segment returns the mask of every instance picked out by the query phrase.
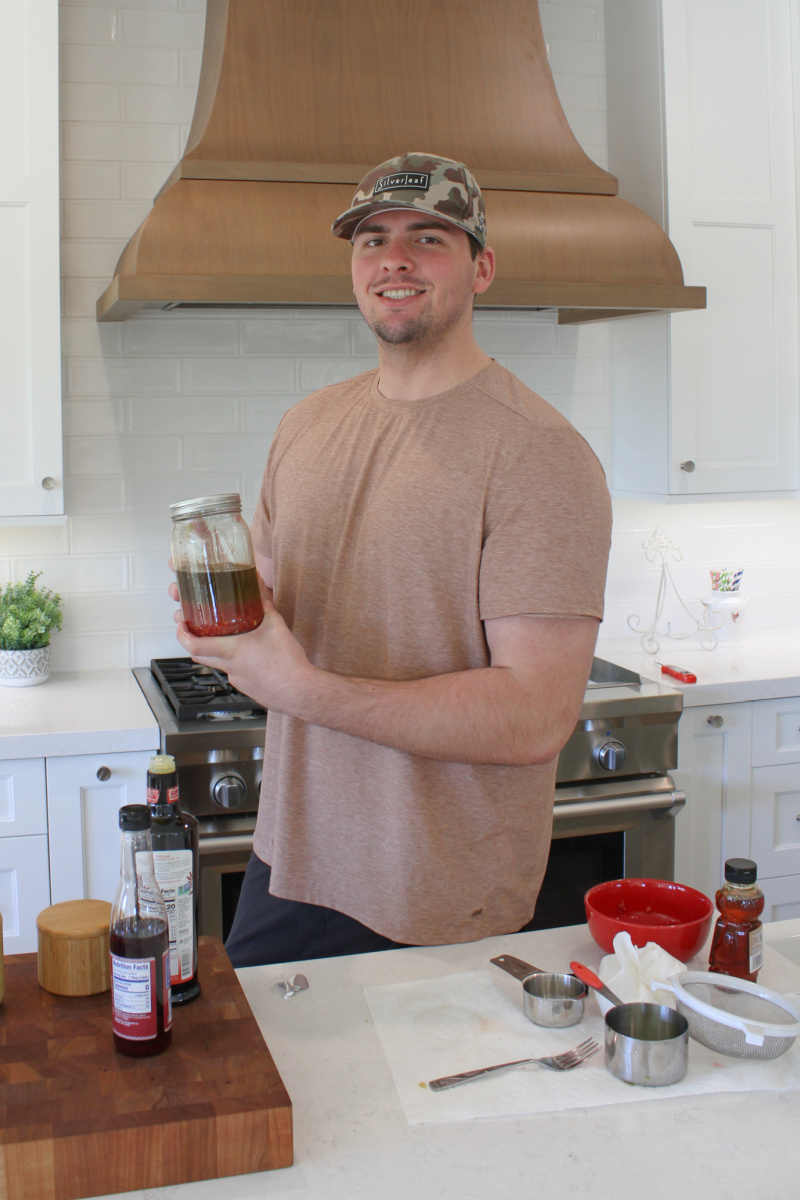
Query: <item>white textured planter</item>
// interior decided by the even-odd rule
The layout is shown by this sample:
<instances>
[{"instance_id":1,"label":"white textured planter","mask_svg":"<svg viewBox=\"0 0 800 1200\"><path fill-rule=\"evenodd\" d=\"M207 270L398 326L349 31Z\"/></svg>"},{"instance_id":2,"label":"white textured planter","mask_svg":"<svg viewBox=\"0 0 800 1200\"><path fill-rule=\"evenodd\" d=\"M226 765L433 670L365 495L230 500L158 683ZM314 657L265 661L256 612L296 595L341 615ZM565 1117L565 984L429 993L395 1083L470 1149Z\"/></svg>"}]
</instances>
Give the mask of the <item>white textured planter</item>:
<instances>
[{"instance_id":1,"label":"white textured planter","mask_svg":"<svg viewBox=\"0 0 800 1200\"><path fill-rule=\"evenodd\" d=\"M43 683L48 679L50 672L50 645L42 648L16 651L0 650L0 686L25 687Z\"/></svg>"}]
</instances>

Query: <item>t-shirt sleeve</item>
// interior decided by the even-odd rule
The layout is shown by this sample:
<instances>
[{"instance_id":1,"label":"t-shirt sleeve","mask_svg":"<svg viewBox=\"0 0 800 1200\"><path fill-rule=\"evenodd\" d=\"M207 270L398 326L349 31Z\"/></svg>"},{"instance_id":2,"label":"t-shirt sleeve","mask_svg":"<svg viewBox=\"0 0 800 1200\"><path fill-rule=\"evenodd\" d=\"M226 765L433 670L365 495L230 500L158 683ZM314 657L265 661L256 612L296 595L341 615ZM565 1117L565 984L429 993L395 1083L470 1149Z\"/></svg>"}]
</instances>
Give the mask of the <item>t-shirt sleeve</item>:
<instances>
[{"instance_id":1,"label":"t-shirt sleeve","mask_svg":"<svg viewBox=\"0 0 800 1200\"><path fill-rule=\"evenodd\" d=\"M479 582L479 602L481 620L512 615L591 616L601 620L611 532L611 503L602 467L586 441L573 428L541 430L530 425L504 454L487 488Z\"/></svg>"},{"instance_id":2,"label":"t-shirt sleeve","mask_svg":"<svg viewBox=\"0 0 800 1200\"><path fill-rule=\"evenodd\" d=\"M268 466L265 470L256 506L255 514L251 526L251 536L255 552L267 558L272 558L272 531L271 516L268 495Z\"/></svg>"}]
</instances>

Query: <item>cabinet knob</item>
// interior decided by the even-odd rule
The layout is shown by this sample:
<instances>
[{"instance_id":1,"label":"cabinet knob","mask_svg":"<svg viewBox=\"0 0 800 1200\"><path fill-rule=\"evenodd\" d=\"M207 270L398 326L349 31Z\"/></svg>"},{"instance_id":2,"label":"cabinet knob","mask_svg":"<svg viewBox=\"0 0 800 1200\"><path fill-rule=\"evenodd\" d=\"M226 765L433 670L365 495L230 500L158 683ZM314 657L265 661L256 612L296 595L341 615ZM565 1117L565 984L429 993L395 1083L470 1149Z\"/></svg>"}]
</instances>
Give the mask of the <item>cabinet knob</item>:
<instances>
[{"instance_id":1,"label":"cabinet knob","mask_svg":"<svg viewBox=\"0 0 800 1200\"><path fill-rule=\"evenodd\" d=\"M96 775L98 780L102 782L108 781L111 777L112 771L106 766L102 766L97 769Z\"/></svg>"},{"instance_id":2,"label":"cabinet knob","mask_svg":"<svg viewBox=\"0 0 800 1200\"><path fill-rule=\"evenodd\" d=\"M711 715L707 717L707 723L713 728L718 729L724 726L724 718L719 715Z\"/></svg>"},{"instance_id":3,"label":"cabinet knob","mask_svg":"<svg viewBox=\"0 0 800 1200\"><path fill-rule=\"evenodd\" d=\"M56 482L54 478L50 476L47 476L42 479L41 484L42 488L47 491L54 490L56 486Z\"/></svg>"},{"instance_id":4,"label":"cabinet knob","mask_svg":"<svg viewBox=\"0 0 800 1200\"><path fill-rule=\"evenodd\" d=\"M694 461L690 460L686 460L680 464L680 469L685 472L689 474L695 472L696 465Z\"/></svg>"}]
</instances>

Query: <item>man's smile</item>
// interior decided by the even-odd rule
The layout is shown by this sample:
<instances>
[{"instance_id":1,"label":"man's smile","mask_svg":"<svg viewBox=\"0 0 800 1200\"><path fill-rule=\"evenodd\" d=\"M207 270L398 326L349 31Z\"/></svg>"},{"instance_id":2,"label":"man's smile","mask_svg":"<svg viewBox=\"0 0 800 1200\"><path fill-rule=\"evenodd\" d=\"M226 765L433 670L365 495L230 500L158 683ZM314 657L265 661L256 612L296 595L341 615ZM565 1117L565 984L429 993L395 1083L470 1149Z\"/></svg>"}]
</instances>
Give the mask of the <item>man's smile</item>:
<instances>
[{"instance_id":1,"label":"man's smile","mask_svg":"<svg viewBox=\"0 0 800 1200\"><path fill-rule=\"evenodd\" d=\"M402 288L386 288L379 290L378 294L389 299L403 299L412 296L422 294L422 290L408 287Z\"/></svg>"}]
</instances>

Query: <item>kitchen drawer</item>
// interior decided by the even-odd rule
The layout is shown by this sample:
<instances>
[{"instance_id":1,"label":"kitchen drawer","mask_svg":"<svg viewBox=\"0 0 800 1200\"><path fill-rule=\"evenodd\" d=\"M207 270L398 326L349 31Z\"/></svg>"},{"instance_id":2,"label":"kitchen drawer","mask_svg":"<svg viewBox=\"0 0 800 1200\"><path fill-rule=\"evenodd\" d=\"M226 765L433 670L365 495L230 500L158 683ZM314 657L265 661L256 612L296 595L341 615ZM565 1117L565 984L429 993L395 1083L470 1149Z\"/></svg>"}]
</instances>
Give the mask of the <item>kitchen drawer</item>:
<instances>
[{"instance_id":1,"label":"kitchen drawer","mask_svg":"<svg viewBox=\"0 0 800 1200\"><path fill-rule=\"evenodd\" d=\"M44 759L32 758L0 761L0 838L47 833L46 775Z\"/></svg>"},{"instance_id":2,"label":"kitchen drawer","mask_svg":"<svg viewBox=\"0 0 800 1200\"><path fill-rule=\"evenodd\" d=\"M758 880L765 897L765 906L762 916L763 922L771 922L791 919L800 917L800 876L795 875ZM775 949L780 950L779 944Z\"/></svg>"},{"instance_id":3,"label":"kitchen drawer","mask_svg":"<svg viewBox=\"0 0 800 1200\"><path fill-rule=\"evenodd\" d=\"M786 698L777 700L760 701L753 704L753 733L752 756L753 766L766 766L784 763L800 763L800 698Z\"/></svg>"},{"instance_id":4,"label":"kitchen drawer","mask_svg":"<svg viewBox=\"0 0 800 1200\"><path fill-rule=\"evenodd\" d=\"M759 879L796 873L800 876L800 763L757 768L752 771L752 794L750 856L757 862Z\"/></svg>"}]
</instances>

